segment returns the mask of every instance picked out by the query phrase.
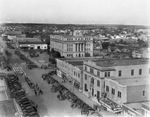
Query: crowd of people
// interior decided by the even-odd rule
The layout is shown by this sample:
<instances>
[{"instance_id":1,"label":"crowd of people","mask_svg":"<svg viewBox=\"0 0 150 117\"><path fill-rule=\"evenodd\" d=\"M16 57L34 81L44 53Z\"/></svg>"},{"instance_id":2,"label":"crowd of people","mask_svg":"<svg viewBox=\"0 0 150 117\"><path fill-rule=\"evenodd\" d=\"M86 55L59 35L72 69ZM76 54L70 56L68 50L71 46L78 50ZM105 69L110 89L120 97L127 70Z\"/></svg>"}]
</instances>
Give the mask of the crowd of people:
<instances>
[{"instance_id":1,"label":"crowd of people","mask_svg":"<svg viewBox=\"0 0 150 117\"><path fill-rule=\"evenodd\" d=\"M43 93L43 91L39 88L38 84L35 84L32 82L31 81L28 77L25 77L25 80L28 84L31 89L33 89L33 90L36 96L37 95L42 95Z\"/></svg>"}]
</instances>

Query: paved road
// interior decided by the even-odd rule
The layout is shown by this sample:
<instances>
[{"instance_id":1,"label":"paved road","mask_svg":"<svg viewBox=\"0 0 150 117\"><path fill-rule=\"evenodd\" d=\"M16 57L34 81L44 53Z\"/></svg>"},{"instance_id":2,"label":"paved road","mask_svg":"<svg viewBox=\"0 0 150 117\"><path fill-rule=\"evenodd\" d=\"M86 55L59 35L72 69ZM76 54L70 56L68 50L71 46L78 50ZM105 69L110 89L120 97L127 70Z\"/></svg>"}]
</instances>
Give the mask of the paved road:
<instances>
[{"instance_id":1,"label":"paved road","mask_svg":"<svg viewBox=\"0 0 150 117\"><path fill-rule=\"evenodd\" d=\"M23 77L20 77L20 80L23 86L23 87L27 92L28 97L33 100L37 105L38 103L39 110L39 114L40 112L41 117L84 117L84 115L81 115L81 110L79 109L74 109L70 108L70 102L66 100L67 101L59 101L56 96L57 96L57 93L53 93L50 91L50 87L52 87L46 83L46 82L41 79L41 75L44 73L48 73L49 71L50 70L37 69L29 70L26 66L23 61L17 59L19 58L14 54L14 50L11 50L9 49L13 56L11 57L14 59L12 64L14 68L15 67L22 67L24 71L25 71L27 76L31 79L32 82L38 84L41 90L42 89L44 92L44 94L39 96L35 96L34 93L29 87L25 81ZM102 111L102 114L104 117L111 116L113 115L111 113ZM88 101L87 99L86 101Z\"/></svg>"},{"instance_id":2,"label":"paved road","mask_svg":"<svg viewBox=\"0 0 150 117\"><path fill-rule=\"evenodd\" d=\"M50 90L51 85L49 85L44 81L41 79L41 75L44 73L48 72L48 70L34 69L36 70L28 70L23 64L22 66L27 75L31 80L32 81L37 84L39 85L40 89L42 89L44 93L44 94L39 96L35 96L33 92L29 91L27 92L31 92L28 95L30 99L32 99L37 105L38 103L40 115L43 117L45 116L48 117L79 117L81 116L80 111L81 110L77 109L72 110L70 107L70 102L66 100L67 101L59 101L56 96L57 96L58 93L52 93ZM23 78L22 81L23 83ZM30 90L29 88L28 90ZM83 115L82 117L84 117Z\"/></svg>"}]
</instances>

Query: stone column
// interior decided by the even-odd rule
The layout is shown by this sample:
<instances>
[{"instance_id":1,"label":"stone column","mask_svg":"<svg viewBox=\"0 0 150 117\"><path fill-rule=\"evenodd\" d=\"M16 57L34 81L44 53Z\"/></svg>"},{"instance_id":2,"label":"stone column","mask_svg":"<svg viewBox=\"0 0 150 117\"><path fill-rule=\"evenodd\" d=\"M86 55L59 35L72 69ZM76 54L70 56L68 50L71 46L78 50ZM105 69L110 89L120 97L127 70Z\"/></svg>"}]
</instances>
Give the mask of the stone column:
<instances>
[{"instance_id":1,"label":"stone column","mask_svg":"<svg viewBox=\"0 0 150 117\"><path fill-rule=\"evenodd\" d=\"M73 44L73 51L76 52L76 44Z\"/></svg>"},{"instance_id":2,"label":"stone column","mask_svg":"<svg viewBox=\"0 0 150 117\"><path fill-rule=\"evenodd\" d=\"M83 51L85 51L85 44L83 42Z\"/></svg>"},{"instance_id":3,"label":"stone column","mask_svg":"<svg viewBox=\"0 0 150 117\"><path fill-rule=\"evenodd\" d=\"M83 42L82 44L82 53L83 51Z\"/></svg>"}]
</instances>

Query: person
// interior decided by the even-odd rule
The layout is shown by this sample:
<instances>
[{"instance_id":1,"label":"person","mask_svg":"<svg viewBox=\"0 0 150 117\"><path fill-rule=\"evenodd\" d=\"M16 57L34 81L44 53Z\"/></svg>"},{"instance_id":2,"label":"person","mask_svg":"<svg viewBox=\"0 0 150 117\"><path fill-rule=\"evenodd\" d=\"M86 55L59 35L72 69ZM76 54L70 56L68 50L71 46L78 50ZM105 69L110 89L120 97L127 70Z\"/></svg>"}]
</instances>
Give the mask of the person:
<instances>
[{"instance_id":1,"label":"person","mask_svg":"<svg viewBox=\"0 0 150 117\"><path fill-rule=\"evenodd\" d=\"M35 90L34 89L35 95L37 95L37 91Z\"/></svg>"},{"instance_id":2,"label":"person","mask_svg":"<svg viewBox=\"0 0 150 117\"><path fill-rule=\"evenodd\" d=\"M41 94L42 96L43 92L40 88L39 93L40 94Z\"/></svg>"}]
</instances>

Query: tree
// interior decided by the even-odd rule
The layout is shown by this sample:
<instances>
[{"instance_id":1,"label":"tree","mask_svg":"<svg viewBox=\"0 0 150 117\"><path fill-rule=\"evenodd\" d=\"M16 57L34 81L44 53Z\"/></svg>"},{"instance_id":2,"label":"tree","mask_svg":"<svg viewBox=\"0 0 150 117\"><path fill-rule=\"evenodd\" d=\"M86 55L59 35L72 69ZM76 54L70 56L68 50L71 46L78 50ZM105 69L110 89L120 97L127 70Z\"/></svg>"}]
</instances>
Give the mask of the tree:
<instances>
[{"instance_id":1,"label":"tree","mask_svg":"<svg viewBox=\"0 0 150 117\"><path fill-rule=\"evenodd\" d=\"M60 52L56 51L55 50L54 57L57 58L61 58L61 56Z\"/></svg>"},{"instance_id":2,"label":"tree","mask_svg":"<svg viewBox=\"0 0 150 117\"><path fill-rule=\"evenodd\" d=\"M104 49L108 49L109 43L110 42L103 42L102 45L103 50Z\"/></svg>"}]
</instances>

